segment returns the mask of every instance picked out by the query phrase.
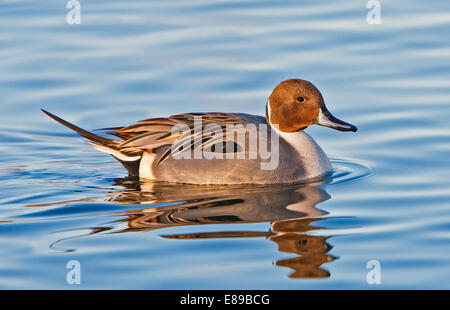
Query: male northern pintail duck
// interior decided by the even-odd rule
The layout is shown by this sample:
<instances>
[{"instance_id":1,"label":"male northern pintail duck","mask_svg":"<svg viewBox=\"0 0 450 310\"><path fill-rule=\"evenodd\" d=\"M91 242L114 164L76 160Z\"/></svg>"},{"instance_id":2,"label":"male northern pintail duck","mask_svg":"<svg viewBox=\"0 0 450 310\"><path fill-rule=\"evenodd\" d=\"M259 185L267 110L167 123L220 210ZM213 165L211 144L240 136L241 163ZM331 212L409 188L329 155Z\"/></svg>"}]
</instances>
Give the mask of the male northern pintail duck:
<instances>
[{"instance_id":1,"label":"male northern pintail duck","mask_svg":"<svg viewBox=\"0 0 450 310\"><path fill-rule=\"evenodd\" d=\"M315 124L343 131L357 131L356 127L334 117L327 109L320 91L310 82L299 79L288 79L277 85L268 99L266 107L266 117L241 113L190 113L175 115L165 118L154 118L143 120L131 126L103 129L108 134L116 137L112 140L80 128L44 110L47 115L75 131L96 149L110 154L126 168L131 176L159 181L200 184L239 184L248 183L259 184L292 183L318 179L332 173L332 166L327 156L317 143L303 130L309 126Z\"/></svg>"}]
</instances>

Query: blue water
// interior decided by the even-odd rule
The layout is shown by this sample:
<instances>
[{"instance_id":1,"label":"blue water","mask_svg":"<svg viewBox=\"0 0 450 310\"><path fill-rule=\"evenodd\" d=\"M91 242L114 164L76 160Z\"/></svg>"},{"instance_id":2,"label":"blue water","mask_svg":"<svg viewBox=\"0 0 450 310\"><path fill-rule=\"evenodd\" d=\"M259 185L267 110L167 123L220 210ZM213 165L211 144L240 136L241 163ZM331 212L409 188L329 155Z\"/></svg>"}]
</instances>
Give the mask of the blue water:
<instances>
[{"instance_id":1,"label":"blue water","mask_svg":"<svg viewBox=\"0 0 450 310\"><path fill-rule=\"evenodd\" d=\"M0 249L0 288L56 288L60 289L101 288L197 289L201 288L270 289L383 289L392 288L411 289L450 288L450 194L449 189L450 121L450 2L441 0L420 1L381 1L381 24L366 24L367 1L227 1L89 1L81 0L81 25L67 25L65 1L0 1ZM264 115L265 102L273 87L281 80L294 77L311 80L322 92L328 107L336 116L358 126L358 133L344 133L316 126L305 129L331 157L336 173L322 183L295 186L237 187L196 187L156 183L140 184L126 178L126 172L113 158L89 148L79 137L39 112L42 107L88 129L127 125L144 118L199 111L243 112ZM68 285L66 263L77 259L81 265L81 285ZM366 279L370 259L380 262L381 284L369 285Z\"/></svg>"}]
</instances>

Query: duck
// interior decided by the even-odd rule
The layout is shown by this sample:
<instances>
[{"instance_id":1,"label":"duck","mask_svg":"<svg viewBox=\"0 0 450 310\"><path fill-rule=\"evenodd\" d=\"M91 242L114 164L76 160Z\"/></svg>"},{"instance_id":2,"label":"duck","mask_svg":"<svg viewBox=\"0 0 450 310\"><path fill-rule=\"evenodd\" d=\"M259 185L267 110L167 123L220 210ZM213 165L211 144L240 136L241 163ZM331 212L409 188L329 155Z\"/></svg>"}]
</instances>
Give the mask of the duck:
<instances>
[{"instance_id":1,"label":"duck","mask_svg":"<svg viewBox=\"0 0 450 310\"><path fill-rule=\"evenodd\" d=\"M322 94L311 82L301 79L289 79L281 82L274 88L267 101L265 117L246 113L203 112L199 113L186 113L163 117L144 119L132 125L99 129L105 134L98 134L83 129L41 108L48 116L77 133L94 148L111 155L125 167L130 177L136 177L143 181L158 181L174 183L201 184L275 184L302 183L320 180L332 174L333 168L329 158L316 141L304 131L308 126L317 125L341 131L357 132L356 126L334 117L326 107Z\"/></svg>"}]
</instances>

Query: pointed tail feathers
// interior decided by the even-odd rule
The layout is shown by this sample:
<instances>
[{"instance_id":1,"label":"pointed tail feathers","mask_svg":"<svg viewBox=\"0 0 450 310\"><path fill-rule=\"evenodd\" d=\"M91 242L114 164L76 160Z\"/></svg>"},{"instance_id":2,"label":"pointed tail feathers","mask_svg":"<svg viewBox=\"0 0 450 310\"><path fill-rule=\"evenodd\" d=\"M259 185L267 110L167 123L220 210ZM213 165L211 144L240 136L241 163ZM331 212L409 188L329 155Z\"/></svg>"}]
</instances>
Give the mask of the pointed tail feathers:
<instances>
[{"instance_id":1,"label":"pointed tail feathers","mask_svg":"<svg viewBox=\"0 0 450 310\"><path fill-rule=\"evenodd\" d=\"M43 112L53 119L65 126L75 131L81 136L86 139L89 144L96 149L103 152L110 154L118 159L122 161L134 161L139 160L142 156L131 156L124 153L120 151L119 146L120 142L116 140L104 138L83 129L68 122L45 110L41 108L42 112Z\"/></svg>"},{"instance_id":2,"label":"pointed tail feathers","mask_svg":"<svg viewBox=\"0 0 450 310\"><path fill-rule=\"evenodd\" d=\"M73 130L83 137L93 142L101 144L106 146L114 143L114 140L101 137L83 129L72 124L66 121L47 111L43 109L40 110L43 112L53 119L65 126Z\"/></svg>"}]
</instances>

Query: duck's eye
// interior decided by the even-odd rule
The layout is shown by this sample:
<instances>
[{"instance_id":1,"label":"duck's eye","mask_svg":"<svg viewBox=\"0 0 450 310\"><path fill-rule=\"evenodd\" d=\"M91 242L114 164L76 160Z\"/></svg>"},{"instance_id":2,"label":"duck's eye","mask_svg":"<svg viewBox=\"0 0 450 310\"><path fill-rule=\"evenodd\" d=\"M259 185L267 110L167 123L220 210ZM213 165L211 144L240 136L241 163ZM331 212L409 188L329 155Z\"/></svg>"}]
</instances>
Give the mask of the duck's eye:
<instances>
[{"instance_id":1,"label":"duck's eye","mask_svg":"<svg viewBox=\"0 0 450 310\"><path fill-rule=\"evenodd\" d=\"M297 101L300 102L304 102L304 98L302 97L297 97Z\"/></svg>"}]
</instances>

